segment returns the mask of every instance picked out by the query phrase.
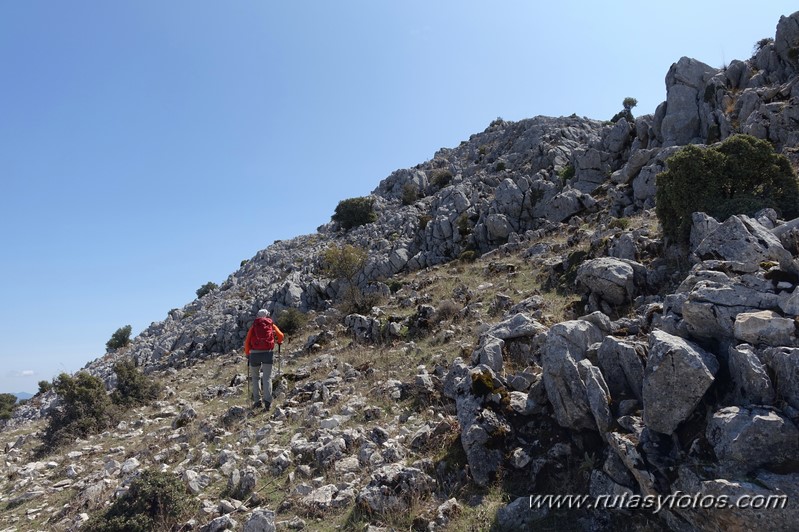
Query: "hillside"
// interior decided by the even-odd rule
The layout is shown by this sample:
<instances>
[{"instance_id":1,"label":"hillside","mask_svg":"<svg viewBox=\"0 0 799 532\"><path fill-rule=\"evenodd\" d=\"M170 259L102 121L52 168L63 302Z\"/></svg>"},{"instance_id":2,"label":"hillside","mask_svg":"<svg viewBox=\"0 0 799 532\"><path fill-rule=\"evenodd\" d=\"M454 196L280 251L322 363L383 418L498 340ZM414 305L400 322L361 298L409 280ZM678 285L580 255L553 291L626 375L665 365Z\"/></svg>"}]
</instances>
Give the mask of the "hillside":
<instances>
[{"instance_id":1,"label":"hillside","mask_svg":"<svg viewBox=\"0 0 799 532\"><path fill-rule=\"evenodd\" d=\"M606 121L575 117L536 117L516 122L497 120L456 147L439 150L429 161L387 175L369 196L376 219L346 230L333 220L313 234L276 242L244 263L220 287L152 324L127 346L90 362L84 370L116 390L115 362L129 360L162 390L154 403L130 408L107 430L50 450L40 447L51 415L64 404L54 392L40 394L16 410L0 435L5 454L0 481L0 510L6 530L80 530L128 492L146 471L172 474L187 491L188 512L179 519L181 530L521 530L653 530L792 529L797 519L799 428L799 340L796 333L799 274L799 221L782 219L773 208L719 220L696 213L686 254L665 242L655 211L656 177L667 169L666 160L687 145L712 145L740 133L767 140L796 167L799 142L799 12L779 20L774 39L761 41L754 56L717 69L683 56L666 74L667 99L654 114ZM259 308L300 319L280 351L275 405L269 413L251 410L242 343ZM614 508L532 508L531 495L584 495L616 502ZM332 273L330 250L365 250L365 259L349 277ZM723 501L786 501L780 508L718 508ZM687 493L695 503L661 507L660 502Z\"/></svg>"}]
</instances>

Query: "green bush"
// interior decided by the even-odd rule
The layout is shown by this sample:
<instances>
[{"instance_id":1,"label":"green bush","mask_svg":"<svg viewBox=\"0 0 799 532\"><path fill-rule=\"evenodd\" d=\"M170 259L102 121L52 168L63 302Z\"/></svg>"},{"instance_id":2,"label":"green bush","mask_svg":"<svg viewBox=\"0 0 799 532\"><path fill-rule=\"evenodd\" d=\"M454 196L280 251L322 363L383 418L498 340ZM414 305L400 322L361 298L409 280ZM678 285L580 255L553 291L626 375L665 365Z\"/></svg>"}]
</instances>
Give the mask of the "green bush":
<instances>
[{"instance_id":1,"label":"green bush","mask_svg":"<svg viewBox=\"0 0 799 532\"><path fill-rule=\"evenodd\" d=\"M43 446L41 453L43 454L66 443L98 433L113 426L118 416L118 412L107 393L102 380L85 372L80 372L74 377L62 372L53 382L53 387L62 402L48 411L48 423L42 437Z\"/></svg>"},{"instance_id":2,"label":"green bush","mask_svg":"<svg viewBox=\"0 0 799 532\"><path fill-rule=\"evenodd\" d=\"M0 419L10 419L12 411L16 405L17 399L15 395L8 393L0 393Z\"/></svg>"},{"instance_id":3,"label":"green bush","mask_svg":"<svg viewBox=\"0 0 799 532\"><path fill-rule=\"evenodd\" d=\"M402 193L402 205L411 205L415 203L419 197L419 191L418 187L415 183L410 182L403 184Z\"/></svg>"},{"instance_id":4,"label":"green bush","mask_svg":"<svg viewBox=\"0 0 799 532\"><path fill-rule=\"evenodd\" d=\"M620 218L615 218L609 222L608 227L612 229L615 228L626 230L630 225L630 219L625 217Z\"/></svg>"},{"instance_id":5,"label":"green bush","mask_svg":"<svg viewBox=\"0 0 799 532\"><path fill-rule=\"evenodd\" d=\"M392 279L388 284L389 289L392 294L396 293L404 287L404 283L398 280L394 279Z\"/></svg>"},{"instance_id":6,"label":"green bush","mask_svg":"<svg viewBox=\"0 0 799 532\"><path fill-rule=\"evenodd\" d=\"M37 395L39 394L43 394L51 390L52 388L52 383L46 380L42 380L38 382L38 390Z\"/></svg>"},{"instance_id":7,"label":"green bush","mask_svg":"<svg viewBox=\"0 0 799 532\"><path fill-rule=\"evenodd\" d=\"M464 213L460 214L456 220L455 219L455 224L458 229L459 233L461 237L465 237L471 234L472 229L470 220L468 215L465 211Z\"/></svg>"},{"instance_id":8,"label":"green bush","mask_svg":"<svg viewBox=\"0 0 799 532\"><path fill-rule=\"evenodd\" d=\"M369 197L358 197L340 201L335 210L332 220L340 224L343 229L347 230L373 222L377 220L377 216L374 210L374 199Z\"/></svg>"},{"instance_id":9,"label":"green bush","mask_svg":"<svg viewBox=\"0 0 799 532\"><path fill-rule=\"evenodd\" d=\"M755 43L753 47L753 56L755 56L764 48L774 43L774 39L770 38L762 38Z\"/></svg>"},{"instance_id":10,"label":"green bush","mask_svg":"<svg viewBox=\"0 0 799 532\"><path fill-rule=\"evenodd\" d=\"M213 282L208 282L202 286L198 289L196 291L197 298L201 298L212 291L218 288L217 284Z\"/></svg>"},{"instance_id":11,"label":"green bush","mask_svg":"<svg viewBox=\"0 0 799 532\"><path fill-rule=\"evenodd\" d=\"M339 298L343 311L357 311L367 305L368 301L358 283L358 277L365 266L368 255L366 249L347 244L342 246L332 245L326 249L322 256L322 269L325 275L339 281L343 285L339 293Z\"/></svg>"},{"instance_id":12,"label":"green bush","mask_svg":"<svg viewBox=\"0 0 799 532\"><path fill-rule=\"evenodd\" d=\"M161 390L161 385L157 382L147 377L140 371L136 367L133 361L129 359L119 361L113 365L113 369L117 376L117 384L116 389L112 392L111 397L113 403L125 407L133 407L148 404L157 398Z\"/></svg>"},{"instance_id":13,"label":"green bush","mask_svg":"<svg viewBox=\"0 0 799 532\"><path fill-rule=\"evenodd\" d=\"M112 336L106 344L106 346L109 351L121 348L129 345L130 341L130 337L132 329L131 325L127 325L120 328L114 332Z\"/></svg>"},{"instance_id":14,"label":"green bush","mask_svg":"<svg viewBox=\"0 0 799 532\"><path fill-rule=\"evenodd\" d=\"M440 189L445 187L452 181L453 175L451 171L447 169L438 169L433 171L431 176L430 183Z\"/></svg>"},{"instance_id":15,"label":"green bush","mask_svg":"<svg viewBox=\"0 0 799 532\"><path fill-rule=\"evenodd\" d=\"M564 186L567 180L574 178L576 171L574 165L570 164L561 168L558 172L558 176Z\"/></svg>"},{"instance_id":16,"label":"green bush","mask_svg":"<svg viewBox=\"0 0 799 532\"><path fill-rule=\"evenodd\" d=\"M458 257L460 261L465 262L475 262L478 257L476 251L472 250L464 250Z\"/></svg>"},{"instance_id":17,"label":"green bush","mask_svg":"<svg viewBox=\"0 0 799 532\"><path fill-rule=\"evenodd\" d=\"M111 506L101 514L93 517L82 528L96 532L149 532L155 530L172 530L190 515L191 507L191 495L178 477L170 473L147 470L131 482L127 492L113 502Z\"/></svg>"},{"instance_id":18,"label":"green bush","mask_svg":"<svg viewBox=\"0 0 799 532\"><path fill-rule=\"evenodd\" d=\"M281 311L276 317L275 322L282 332L287 335L293 335L302 330L308 321L308 318L306 314L295 308L288 308Z\"/></svg>"},{"instance_id":19,"label":"green bush","mask_svg":"<svg viewBox=\"0 0 799 532\"><path fill-rule=\"evenodd\" d=\"M630 97L626 97L623 101L623 110L617 113L612 117L611 122L615 123L619 121L621 118L625 118L628 123L634 123L634 117L631 111L631 109L637 105L637 99Z\"/></svg>"},{"instance_id":20,"label":"green bush","mask_svg":"<svg viewBox=\"0 0 799 532\"><path fill-rule=\"evenodd\" d=\"M735 214L752 214L765 207L775 208L784 218L793 218L799 215L799 186L796 175L787 158L774 152L773 147L766 141L747 135L733 135L720 144L710 147L687 146L667 159L668 170L657 175L656 213L666 237L678 244L686 244L690 236L691 216L693 212L704 212L721 221Z\"/></svg>"}]
</instances>

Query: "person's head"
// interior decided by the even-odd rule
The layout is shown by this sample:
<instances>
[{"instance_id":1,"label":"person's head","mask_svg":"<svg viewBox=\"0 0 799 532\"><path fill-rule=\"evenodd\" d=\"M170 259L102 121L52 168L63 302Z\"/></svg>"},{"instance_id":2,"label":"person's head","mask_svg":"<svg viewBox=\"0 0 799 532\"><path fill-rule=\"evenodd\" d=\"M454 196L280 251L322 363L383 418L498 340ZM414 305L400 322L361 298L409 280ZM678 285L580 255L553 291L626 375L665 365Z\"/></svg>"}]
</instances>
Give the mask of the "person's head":
<instances>
[{"instance_id":1,"label":"person's head","mask_svg":"<svg viewBox=\"0 0 799 532\"><path fill-rule=\"evenodd\" d=\"M266 309L260 309L257 314L257 318L265 318L270 316L270 312Z\"/></svg>"}]
</instances>

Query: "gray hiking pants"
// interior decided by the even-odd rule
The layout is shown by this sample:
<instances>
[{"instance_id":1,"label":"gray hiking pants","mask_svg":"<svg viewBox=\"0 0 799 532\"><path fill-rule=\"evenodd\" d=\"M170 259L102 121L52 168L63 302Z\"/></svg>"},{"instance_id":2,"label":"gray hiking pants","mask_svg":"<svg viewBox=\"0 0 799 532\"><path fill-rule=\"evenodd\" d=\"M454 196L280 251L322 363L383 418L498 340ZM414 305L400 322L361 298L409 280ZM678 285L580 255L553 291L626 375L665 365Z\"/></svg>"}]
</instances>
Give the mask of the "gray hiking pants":
<instances>
[{"instance_id":1,"label":"gray hiking pants","mask_svg":"<svg viewBox=\"0 0 799 532\"><path fill-rule=\"evenodd\" d=\"M271 376L273 361L273 351L258 351L252 350L250 354L248 363L251 382L252 394L253 402L258 402L263 398L264 403L272 403L272 383Z\"/></svg>"}]
</instances>

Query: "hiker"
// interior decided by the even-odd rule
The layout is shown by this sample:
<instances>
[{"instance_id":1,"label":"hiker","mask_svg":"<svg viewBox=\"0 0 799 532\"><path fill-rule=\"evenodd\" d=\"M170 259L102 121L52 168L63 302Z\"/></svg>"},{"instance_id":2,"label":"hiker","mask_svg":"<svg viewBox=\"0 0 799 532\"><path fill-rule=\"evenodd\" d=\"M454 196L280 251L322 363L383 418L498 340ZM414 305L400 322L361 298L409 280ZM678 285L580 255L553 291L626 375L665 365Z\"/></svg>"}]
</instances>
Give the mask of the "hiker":
<instances>
[{"instance_id":1,"label":"hiker","mask_svg":"<svg viewBox=\"0 0 799 532\"><path fill-rule=\"evenodd\" d=\"M275 343L282 344L284 335L270 317L269 311L265 309L260 309L257 314L255 321L248 331L244 347L245 353L247 357L253 393L253 409L261 406L261 395L263 395L263 406L265 410L270 410L272 399L272 385L271 376L273 361L273 351ZM262 372L262 378L258 378Z\"/></svg>"}]
</instances>

